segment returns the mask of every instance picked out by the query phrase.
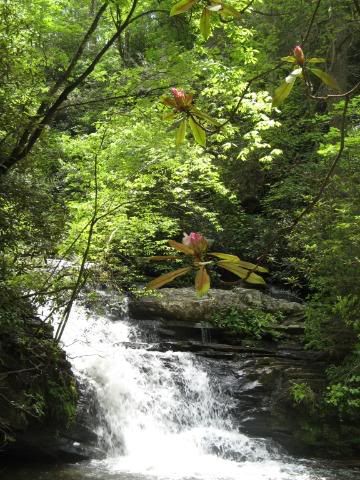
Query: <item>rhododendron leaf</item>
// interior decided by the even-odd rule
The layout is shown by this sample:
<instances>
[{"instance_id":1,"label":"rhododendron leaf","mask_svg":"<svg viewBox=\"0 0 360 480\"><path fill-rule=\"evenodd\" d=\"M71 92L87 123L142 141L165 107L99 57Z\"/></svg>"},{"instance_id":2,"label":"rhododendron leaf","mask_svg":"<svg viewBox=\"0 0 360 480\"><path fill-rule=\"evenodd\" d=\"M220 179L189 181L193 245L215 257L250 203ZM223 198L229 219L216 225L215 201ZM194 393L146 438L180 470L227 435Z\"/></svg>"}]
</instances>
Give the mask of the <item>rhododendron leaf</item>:
<instances>
[{"instance_id":1,"label":"rhododendron leaf","mask_svg":"<svg viewBox=\"0 0 360 480\"><path fill-rule=\"evenodd\" d=\"M202 12L201 18L200 21L200 31L204 39L206 40L209 38L211 30L211 10L206 7L205 7Z\"/></svg>"},{"instance_id":2,"label":"rhododendron leaf","mask_svg":"<svg viewBox=\"0 0 360 480\"><path fill-rule=\"evenodd\" d=\"M201 266L197 272L196 274L195 281L195 289L198 296L201 297L207 293L210 287L210 278L206 269L204 266Z\"/></svg>"},{"instance_id":3,"label":"rhododendron leaf","mask_svg":"<svg viewBox=\"0 0 360 480\"><path fill-rule=\"evenodd\" d=\"M190 247L181 243L177 242L173 240L169 240L169 242L168 242L171 247L186 254L187 255L194 255L194 250Z\"/></svg>"},{"instance_id":4,"label":"rhododendron leaf","mask_svg":"<svg viewBox=\"0 0 360 480\"><path fill-rule=\"evenodd\" d=\"M217 121L207 114L194 107L191 108L191 113L195 116L204 120L213 125L217 126L221 125Z\"/></svg>"},{"instance_id":5,"label":"rhododendron leaf","mask_svg":"<svg viewBox=\"0 0 360 480\"><path fill-rule=\"evenodd\" d=\"M189 93L185 95L184 101L184 105L189 107L190 106L192 105L193 101L193 94L191 93Z\"/></svg>"},{"instance_id":6,"label":"rhododendron leaf","mask_svg":"<svg viewBox=\"0 0 360 480\"><path fill-rule=\"evenodd\" d=\"M177 105L175 99L170 97L164 97L159 101L165 105L170 107L173 108L177 108Z\"/></svg>"},{"instance_id":7,"label":"rhododendron leaf","mask_svg":"<svg viewBox=\"0 0 360 480\"><path fill-rule=\"evenodd\" d=\"M170 12L170 16L172 16L180 14L185 12L193 7L195 3L199 0L181 0L172 7Z\"/></svg>"},{"instance_id":8,"label":"rhododendron leaf","mask_svg":"<svg viewBox=\"0 0 360 480\"><path fill-rule=\"evenodd\" d=\"M314 57L306 61L311 64L321 63L325 63L327 61L324 58Z\"/></svg>"},{"instance_id":9,"label":"rhododendron leaf","mask_svg":"<svg viewBox=\"0 0 360 480\"><path fill-rule=\"evenodd\" d=\"M328 73L316 68L311 68L310 71L319 78L320 78L323 83L331 88L335 90L340 90L339 86L335 78L334 78L329 74Z\"/></svg>"},{"instance_id":10,"label":"rhododendron leaf","mask_svg":"<svg viewBox=\"0 0 360 480\"><path fill-rule=\"evenodd\" d=\"M268 269L264 267L258 266L250 262L245 262L247 261L240 260L239 263L240 266L246 269L264 273L268 273L269 270Z\"/></svg>"},{"instance_id":11,"label":"rhododendron leaf","mask_svg":"<svg viewBox=\"0 0 360 480\"><path fill-rule=\"evenodd\" d=\"M206 7L209 11L216 12L220 11L222 9L222 5L220 4L211 4L213 5L209 5Z\"/></svg>"},{"instance_id":12,"label":"rhododendron leaf","mask_svg":"<svg viewBox=\"0 0 360 480\"><path fill-rule=\"evenodd\" d=\"M214 256L218 258L220 258L235 265L238 265L246 269L266 273L268 272L268 269L264 267L258 266L250 262L248 262L241 260L238 256L223 253L213 252L209 252L209 255Z\"/></svg>"},{"instance_id":13,"label":"rhododendron leaf","mask_svg":"<svg viewBox=\"0 0 360 480\"><path fill-rule=\"evenodd\" d=\"M243 268L239 265L226 261L220 261L216 264L224 269L225 269L238 276L244 280L249 283L256 284L266 285L266 283L262 277L254 273L249 273L249 270Z\"/></svg>"},{"instance_id":14,"label":"rhododendron leaf","mask_svg":"<svg viewBox=\"0 0 360 480\"><path fill-rule=\"evenodd\" d=\"M184 275L192 270L192 267L184 267L171 272L167 273L158 277L147 284L146 289L148 290L161 288L163 286L171 282L178 277Z\"/></svg>"},{"instance_id":15,"label":"rhododendron leaf","mask_svg":"<svg viewBox=\"0 0 360 480\"><path fill-rule=\"evenodd\" d=\"M162 117L163 120L173 120L175 118L176 114L173 112L167 112L163 114Z\"/></svg>"},{"instance_id":16,"label":"rhododendron leaf","mask_svg":"<svg viewBox=\"0 0 360 480\"><path fill-rule=\"evenodd\" d=\"M285 82L291 84L293 84L298 76L300 76L303 72L303 71L302 67L301 67L294 70L285 78Z\"/></svg>"},{"instance_id":17,"label":"rhododendron leaf","mask_svg":"<svg viewBox=\"0 0 360 480\"><path fill-rule=\"evenodd\" d=\"M282 57L281 60L285 62L292 63L296 63L296 60L294 56L284 56L286 57Z\"/></svg>"},{"instance_id":18,"label":"rhododendron leaf","mask_svg":"<svg viewBox=\"0 0 360 480\"><path fill-rule=\"evenodd\" d=\"M183 259L183 257L175 256L153 256L146 258L151 261L170 261L179 259Z\"/></svg>"},{"instance_id":19,"label":"rhododendron leaf","mask_svg":"<svg viewBox=\"0 0 360 480\"><path fill-rule=\"evenodd\" d=\"M226 4L222 4L222 8L220 12L222 14L220 15L236 17L240 17L240 12L238 12L235 8L230 5Z\"/></svg>"},{"instance_id":20,"label":"rhododendron leaf","mask_svg":"<svg viewBox=\"0 0 360 480\"><path fill-rule=\"evenodd\" d=\"M183 120L182 120L176 132L176 146L178 146L184 142L186 134L186 128L187 120L185 119Z\"/></svg>"},{"instance_id":21,"label":"rhododendron leaf","mask_svg":"<svg viewBox=\"0 0 360 480\"><path fill-rule=\"evenodd\" d=\"M196 142L200 145L204 147L206 146L206 133L204 129L199 125L190 117L189 120L189 124L194 138Z\"/></svg>"},{"instance_id":22,"label":"rhododendron leaf","mask_svg":"<svg viewBox=\"0 0 360 480\"><path fill-rule=\"evenodd\" d=\"M285 81L275 90L272 103L272 107L276 107L283 103L284 101L289 95L290 94L294 84L294 82L290 83L289 83Z\"/></svg>"},{"instance_id":23,"label":"rhododendron leaf","mask_svg":"<svg viewBox=\"0 0 360 480\"><path fill-rule=\"evenodd\" d=\"M208 254L212 256L214 256L221 259L233 262L236 262L240 261L239 257L229 254L217 252L209 252Z\"/></svg>"}]
</instances>

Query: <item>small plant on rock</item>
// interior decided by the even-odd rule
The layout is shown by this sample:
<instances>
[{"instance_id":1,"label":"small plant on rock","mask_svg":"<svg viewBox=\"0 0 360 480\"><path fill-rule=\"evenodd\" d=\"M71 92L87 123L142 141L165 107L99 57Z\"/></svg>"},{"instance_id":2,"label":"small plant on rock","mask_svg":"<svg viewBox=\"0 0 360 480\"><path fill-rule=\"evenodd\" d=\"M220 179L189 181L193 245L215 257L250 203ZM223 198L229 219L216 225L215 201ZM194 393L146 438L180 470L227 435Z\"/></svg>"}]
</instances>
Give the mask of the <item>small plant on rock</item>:
<instances>
[{"instance_id":1,"label":"small plant on rock","mask_svg":"<svg viewBox=\"0 0 360 480\"><path fill-rule=\"evenodd\" d=\"M210 287L210 278L208 268L215 266L227 270L236 275L248 283L253 284L265 285L264 279L255 272L264 273L269 271L265 268L242 260L238 257L230 254L215 252L209 252L209 242L201 233L191 232L189 235L185 233L181 244L173 240L169 240L169 246L185 255L186 266L163 275L153 280L147 285L147 289L157 289L190 272L195 270L195 289L198 296L200 297L206 294ZM171 261L185 258L180 256L152 256L149 260L158 261Z\"/></svg>"}]
</instances>

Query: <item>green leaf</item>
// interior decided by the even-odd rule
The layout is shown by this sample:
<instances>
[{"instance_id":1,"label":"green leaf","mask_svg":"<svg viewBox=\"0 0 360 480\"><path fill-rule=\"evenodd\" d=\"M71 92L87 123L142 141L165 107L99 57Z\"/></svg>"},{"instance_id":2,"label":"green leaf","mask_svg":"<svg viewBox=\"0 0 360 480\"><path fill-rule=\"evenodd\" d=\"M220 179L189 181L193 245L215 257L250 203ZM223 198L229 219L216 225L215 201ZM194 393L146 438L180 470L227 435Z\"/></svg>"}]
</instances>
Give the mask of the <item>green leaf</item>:
<instances>
[{"instance_id":1,"label":"green leaf","mask_svg":"<svg viewBox=\"0 0 360 480\"><path fill-rule=\"evenodd\" d=\"M226 4L222 4L222 8L220 12L222 15L227 16L240 17L240 12L238 12L235 8L230 5Z\"/></svg>"},{"instance_id":2,"label":"green leaf","mask_svg":"<svg viewBox=\"0 0 360 480\"><path fill-rule=\"evenodd\" d=\"M334 78L329 74L325 72L322 70L315 68L311 68L310 71L319 78L320 78L323 83L331 88L335 90L340 90L339 86L335 78Z\"/></svg>"},{"instance_id":3,"label":"green leaf","mask_svg":"<svg viewBox=\"0 0 360 480\"><path fill-rule=\"evenodd\" d=\"M211 30L211 11L206 7L205 7L202 12L202 13L200 21L200 31L204 39L206 40L209 38Z\"/></svg>"},{"instance_id":4,"label":"green leaf","mask_svg":"<svg viewBox=\"0 0 360 480\"><path fill-rule=\"evenodd\" d=\"M324 63L327 61L324 58L314 57L309 59L308 58L307 63L313 64L320 63Z\"/></svg>"},{"instance_id":5,"label":"green leaf","mask_svg":"<svg viewBox=\"0 0 360 480\"><path fill-rule=\"evenodd\" d=\"M150 256L152 257L148 257L147 260L154 261L170 261L179 259L183 259L183 257L175 256Z\"/></svg>"},{"instance_id":6,"label":"green leaf","mask_svg":"<svg viewBox=\"0 0 360 480\"><path fill-rule=\"evenodd\" d=\"M268 273L269 270L267 268L256 265L250 262L245 262L247 261L240 260L239 263L239 265L246 269L264 273Z\"/></svg>"},{"instance_id":7,"label":"green leaf","mask_svg":"<svg viewBox=\"0 0 360 480\"><path fill-rule=\"evenodd\" d=\"M199 270L197 272L195 279L195 289L198 296L201 297L207 293L210 287L210 278L206 269L204 266L201 266Z\"/></svg>"},{"instance_id":8,"label":"green leaf","mask_svg":"<svg viewBox=\"0 0 360 480\"><path fill-rule=\"evenodd\" d=\"M276 107L283 103L285 99L289 96L294 85L294 82L290 83L289 83L285 81L275 90L273 98L272 107Z\"/></svg>"},{"instance_id":9,"label":"green leaf","mask_svg":"<svg viewBox=\"0 0 360 480\"><path fill-rule=\"evenodd\" d=\"M171 282L176 278L184 275L192 270L192 267L184 267L171 272L167 273L158 277L147 284L146 289L148 290L161 288L164 285Z\"/></svg>"},{"instance_id":10,"label":"green leaf","mask_svg":"<svg viewBox=\"0 0 360 480\"><path fill-rule=\"evenodd\" d=\"M213 125L218 126L220 125L220 123L207 114L194 107L191 108L191 113L195 116L204 120Z\"/></svg>"},{"instance_id":11,"label":"green leaf","mask_svg":"<svg viewBox=\"0 0 360 480\"><path fill-rule=\"evenodd\" d=\"M162 115L162 119L165 120L172 120L176 117L176 113L172 112L166 112Z\"/></svg>"},{"instance_id":12,"label":"green leaf","mask_svg":"<svg viewBox=\"0 0 360 480\"><path fill-rule=\"evenodd\" d=\"M286 57L282 57L281 60L285 62L292 63L296 63L296 60L294 56L284 56Z\"/></svg>"},{"instance_id":13,"label":"green leaf","mask_svg":"<svg viewBox=\"0 0 360 480\"><path fill-rule=\"evenodd\" d=\"M190 247L183 244L175 241L173 240L169 240L169 246L170 246L175 249L184 253L187 255L194 255L194 250Z\"/></svg>"},{"instance_id":14,"label":"green leaf","mask_svg":"<svg viewBox=\"0 0 360 480\"><path fill-rule=\"evenodd\" d=\"M254 284L266 285L266 283L263 278L258 275L254 273L249 273L249 270L243 268L239 265L226 261L220 261L216 264L224 269L225 269L238 276L244 280L249 283Z\"/></svg>"},{"instance_id":15,"label":"green leaf","mask_svg":"<svg viewBox=\"0 0 360 480\"><path fill-rule=\"evenodd\" d=\"M223 253L213 252L209 252L208 254L215 257L220 258L226 261L242 267L249 270L252 270L264 273L268 273L268 269L267 268L256 265L250 262L248 262L241 260L238 256Z\"/></svg>"},{"instance_id":16,"label":"green leaf","mask_svg":"<svg viewBox=\"0 0 360 480\"><path fill-rule=\"evenodd\" d=\"M229 254L217 252L209 252L208 255L217 257L218 258L229 261L233 262L237 262L240 261L239 257Z\"/></svg>"},{"instance_id":17,"label":"green leaf","mask_svg":"<svg viewBox=\"0 0 360 480\"><path fill-rule=\"evenodd\" d=\"M206 8L211 11L214 12L218 12L222 9L222 5L220 4L211 4L213 5L208 5Z\"/></svg>"},{"instance_id":18,"label":"green leaf","mask_svg":"<svg viewBox=\"0 0 360 480\"><path fill-rule=\"evenodd\" d=\"M185 12L193 7L195 3L199 0L181 0L181 1L177 3L172 7L170 12L170 16L174 16Z\"/></svg>"},{"instance_id":19,"label":"green leaf","mask_svg":"<svg viewBox=\"0 0 360 480\"><path fill-rule=\"evenodd\" d=\"M206 133L204 129L194 121L192 117L190 117L189 120L189 124L194 138L196 142L200 145L204 147L206 146Z\"/></svg>"},{"instance_id":20,"label":"green leaf","mask_svg":"<svg viewBox=\"0 0 360 480\"><path fill-rule=\"evenodd\" d=\"M183 120L182 120L176 132L176 146L178 146L184 142L186 134L186 128L187 120L185 119Z\"/></svg>"}]
</instances>

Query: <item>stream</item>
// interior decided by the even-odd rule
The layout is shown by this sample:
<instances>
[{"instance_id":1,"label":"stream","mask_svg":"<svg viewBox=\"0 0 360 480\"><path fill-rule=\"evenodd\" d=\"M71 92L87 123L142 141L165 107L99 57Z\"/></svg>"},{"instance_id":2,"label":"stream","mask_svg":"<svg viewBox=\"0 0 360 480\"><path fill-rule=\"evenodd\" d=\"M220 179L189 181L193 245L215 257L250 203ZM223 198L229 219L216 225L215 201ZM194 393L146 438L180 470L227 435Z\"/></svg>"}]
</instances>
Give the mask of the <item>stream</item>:
<instances>
[{"instance_id":1,"label":"stream","mask_svg":"<svg viewBox=\"0 0 360 480\"><path fill-rule=\"evenodd\" d=\"M260 438L250 438L239 430L239 424L233 413L235 401L223 387L219 377L212 374L212 361L189 352L160 351L157 347L156 331L151 333L129 318L125 304L121 320L114 321L110 316L91 313L81 306L75 305L63 338L64 347L79 379L86 379L96 394L99 405L95 428L102 448L106 451L106 458L69 465L46 466L42 465L12 467L0 472L2 480L152 480L351 480L360 478L358 471L337 468L326 462L291 457L272 440Z\"/></svg>"}]
</instances>

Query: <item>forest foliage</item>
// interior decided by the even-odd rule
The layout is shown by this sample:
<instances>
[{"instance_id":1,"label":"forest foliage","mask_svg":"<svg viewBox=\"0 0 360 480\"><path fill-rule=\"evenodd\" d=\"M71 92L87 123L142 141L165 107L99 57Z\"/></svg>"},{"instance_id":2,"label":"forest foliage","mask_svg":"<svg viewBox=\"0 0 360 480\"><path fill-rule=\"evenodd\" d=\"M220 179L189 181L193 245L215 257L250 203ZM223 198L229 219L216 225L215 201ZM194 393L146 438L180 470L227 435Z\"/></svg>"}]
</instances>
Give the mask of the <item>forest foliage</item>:
<instances>
[{"instance_id":1,"label":"forest foliage","mask_svg":"<svg viewBox=\"0 0 360 480\"><path fill-rule=\"evenodd\" d=\"M297 1L293 0L195 1L61 0L4 0L0 5L0 204L1 288L0 325L10 328L15 298L41 303L51 299L59 305L68 305L87 280L128 290L172 269L168 262L154 265L146 258L171 254L170 237L180 242L184 232L198 232L213 241L215 252L225 252L246 261L269 267L267 282L283 285L307 299L307 346L327 352L329 364L327 402L342 415L359 415L360 351L360 235L359 32L360 8L358 0ZM238 279L214 273L214 287ZM65 269L55 268L60 259L72 262Z\"/></svg>"}]
</instances>

